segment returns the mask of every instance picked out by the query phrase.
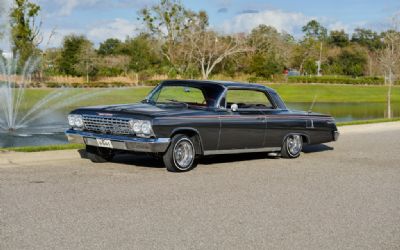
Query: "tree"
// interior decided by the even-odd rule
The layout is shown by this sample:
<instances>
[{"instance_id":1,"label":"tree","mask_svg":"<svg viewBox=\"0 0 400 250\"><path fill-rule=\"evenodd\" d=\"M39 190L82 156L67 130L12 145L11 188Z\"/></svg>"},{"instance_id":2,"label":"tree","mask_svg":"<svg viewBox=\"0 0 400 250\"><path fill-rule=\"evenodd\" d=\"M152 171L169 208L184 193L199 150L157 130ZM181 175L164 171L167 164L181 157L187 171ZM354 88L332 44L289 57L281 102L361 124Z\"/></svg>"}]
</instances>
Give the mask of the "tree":
<instances>
[{"instance_id":1,"label":"tree","mask_svg":"<svg viewBox=\"0 0 400 250\"><path fill-rule=\"evenodd\" d=\"M306 38L312 38L318 40L325 40L327 36L327 29L321 25L318 21L314 20L310 20L306 25L302 27L302 30L305 34Z\"/></svg>"},{"instance_id":2,"label":"tree","mask_svg":"<svg viewBox=\"0 0 400 250\"><path fill-rule=\"evenodd\" d=\"M377 50L382 48L383 47L382 36L377 33L369 29L356 28L352 36L351 40L352 42L360 44L362 46L364 46L371 50Z\"/></svg>"},{"instance_id":3,"label":"tree","mask_svg":"<svg viewBox=\"0 0 400 250\"><path fill-rule=\"evenodd\" d=\"M38 45L42 42L42 38L40 32L41 22L38 23L36 19L39 14L40 10L40 6L27 0L15 0L14 5L11 10L10 14L11 36L13 43L13 53L15 57L18 53L20 56L20 64L23 64L30 56L36 52Z\"/></svg>"},{"instance_id":4,"label":"tree","mask_svg":"<svg viewBox=\"0 0 400 250\"><path fill-rule=\"evenodd\" d=\"M75 69L78 74L81 75L85 76L87 84L89 82L89 78L90 76L94 76L97 72L96 64L98 60L97 59L97 55L92 43L88 40L84 40L81 45L78 51L77 57L78 61L74 66Z\"/></svg>"},{"instance_id":5,"label":"tree","mask_svg":"<svg viewBox=\"0 0 400 250\"><path fill-rule=\"evenodd\" d=\"M69 35L64 38L61 54L61 57L60 57L58 62L60 70L60 72L69 75L74 75L72 76L80 75L77 71L75 66L79 63L80 57L79 59L79 55L82 50L82 48L85 44L90 43L84 36L80 35Z\"/></svg>"},{"instance_id":6,"label":"tree","mask_svg":"<svg viewBox=\"0 0 400 250\"><path fill-rule=\"evenodd\" d=\"M293 62L293 66L297 67L301 73L315 74L319 73L317 71L316 61L321 57L321 46L322 42L319 42L314 39L306 38L298 43L294 48L292 58Z\"/></svg>"},{"instance_id":7,"label":"tree","mask_svg":"<svg viewBox=\"0 0 400 250\"><path fill-rule=\"evenodd\" d=\"M257 77L258 76L260 77L269 78L275 74L283 72L284 66L280 60L278 60L274 54L270 54L265 56L259 54L255 54L252 59L250 66L250 72L255 73Z\"/></svg>"},{"instance_id":8,"label":"tree","mask_svg":"<svg viewBox=\"0 0 400 250\"><path fill-rule=\"evenodd\" d=\"M190 42L190 45L193 51L193 58L198 64L200 68L203 79L207 79L217 65L223 61L226 58L239 53L247 52L252 49L246 45L244 37L239 35L235 36L220 36L214 31L202 31L204 32L190 34L188 38Z\"/></svg>"},{"instance_id":9,"label":"tree","mask_svg":"<svg viewBox=\"0 0 400 250\"><path fill-rule=\"evenodd\" d=\"M60 48L49 48L51 49L46 49L43 53L42 68L41 68L44 72L44 74L49 75L56 75L61 73L60 68L58 63L60 60L61 56L61 52L62 52Z\"/></svg>"},{"instance_id":10,"label":"tree","mask_svg":"<svg viewBox=\"0 0 400 250\"><path fill-rule=\"evenodd\" d=\"M349 35L343 30L331 30L333 31L330 31L329 39L328 37L329 44L334 45L340 47L345 47L349 45Z\"/></svg>"},{"instance_id":11,"label":"tree","mask_svg":"<svg viewBox=\"0 0 400 250\"><path fill-rule=\"evenodd\" d=\"M122 43L119 39L111 38L109 38L102 43L101 42L98 50L98 54L105 56L106 55L116 55Z\"/></svg>"},{"instance_id":12,"label":"tree","mask_svg":"<svg viewBox=\"0 0 400 250\"><path fill-rule=\"evenodd\" d=\"M140 34L140 35L134 38L127 39L125 42L120 45L116 53L120 55L125 55L129 57L129 68L134 71L138 72L152 68L157 68L156 64L160 64L160 57L156 50L157 45L156 42L151 39L148 35L144 34Z\"/></svg>"},{"instance_id":13,"label":"tree","mask_svg":"<svg viewBox=\"0 0 400 250\"><path fill-rule=\"evenodd\" d=\"M274 27L264 25L260 25L252 30L248 39L250 44L253 49L254 47L254 53L251 54L251 59L249 67L251 73L255 73L257 76L270 78L274 74L282 72L284 68L289 62L291 50L292 37L291 37L286 34L280 34Z\"/></svg>"},{"instance_id":14,"label":"tree","mask_svg":"<svg viewBox=\"0 0 400 250\"><path fill-rule=\"evenodd\" d=\"M387 76L388 91L387 92L387 117L392 119L391 101L391 97L392 87L394 83L396 75L400 73L400 16L396 15L392 20L393 28L387 32L385 34L383 39L384 47L381 52L379 59L383 71L385 75L385 80Z\"/></svg>"},{"instance_id":15,"label":"tree","mask_svg":"<svg viewBox=\"0 0 400 250\"><path fill-rule=\"evenodd\" d=\"M356 49L357 48L349 48L342 50L338 56L337 57L330 60L332 62L330 63L336 70L337 71L332 73L334 73L343 75L347 75L355 77L358 76L362 76L367 63L367 58L364 52L364 51Z\"/></svg>"},{"instance_id":16,"label":"tree","mask_svg":"<svg viewBox=\"0 0 400 250\"><path fill-rule=\"evenodd\" d=\"M160 3L149 8L145 8L140 11L140 15L142 20L145 24L149 32L159 40L162 44L162 53L170 64L178 71L182 73L182 69L177 61L181 60L178 56L178 47L180 46L183 39L183 34L189 27L196 14L192 11L186 9L179 0L161 0Z\"/></svg>"},{"instance_id":17,"label":"tree","mask_svg":"<svg viewBox=\"0 0 400 250\"><path fill-rule=\"evenodd\" d=\"M310 20L306 25L302 27L302 31L306 34L302 42L301 40L300 46L296 50L298 54L295 57L298 62L300 61L300 72L312 72L316 71L317 74L320 75L320 68L322 64L322 59L323 45L327 38L327 29L315 20Z\"/></svg>"},{"instance_id":18,"label":"tree","mask_svg":"<svg viewBox=\"0 0 400 250\"><path fill-rule=\"evenodd\" d=\"M95 64L98 68L98 75L105 76L118 76L123 74L127 75L128 74L130 59L131 58L127 55L110 55L108 56L104 56Z\"/></svg>"}]
</instances>

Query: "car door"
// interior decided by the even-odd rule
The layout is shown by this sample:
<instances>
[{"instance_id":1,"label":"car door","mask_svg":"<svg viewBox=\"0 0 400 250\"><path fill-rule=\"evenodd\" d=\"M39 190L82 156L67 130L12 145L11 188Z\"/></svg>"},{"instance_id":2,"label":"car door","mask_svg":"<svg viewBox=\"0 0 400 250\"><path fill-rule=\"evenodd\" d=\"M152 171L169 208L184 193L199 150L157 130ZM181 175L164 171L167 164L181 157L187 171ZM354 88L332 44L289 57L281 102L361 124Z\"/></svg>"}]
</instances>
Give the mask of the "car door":
<instances>
[{"instance_id":1,"label":"car door","mask_svg":"<svg viewBox=\"0 0 400 250\"><path fill-rule=\"evenodd\" d=\"M255 90L233 89L228 89L224 102L224 108L219 115L221 127L218 148L220 150L251 149L263 148L266 129L266 122L264 113L255 106L260 100L260 93L262 98L266 96L263 93ZM238 109L234 110L230 109L232 105L238 105Z\"/></svg>"}]
</instances>

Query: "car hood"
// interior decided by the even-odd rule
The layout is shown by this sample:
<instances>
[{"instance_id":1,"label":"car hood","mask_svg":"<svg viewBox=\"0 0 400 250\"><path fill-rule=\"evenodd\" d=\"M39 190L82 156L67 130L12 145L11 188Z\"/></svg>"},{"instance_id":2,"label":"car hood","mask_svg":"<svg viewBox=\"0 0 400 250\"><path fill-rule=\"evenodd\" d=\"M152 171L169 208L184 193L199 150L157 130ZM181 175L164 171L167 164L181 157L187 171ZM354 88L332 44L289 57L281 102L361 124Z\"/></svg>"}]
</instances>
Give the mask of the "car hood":
<instances>
[{"instance_id":1,"label":"car hood","mask_svg":"<svg viewBox=\"0 0 400 250\"><path fill-rule=\"evenodd\" d=\"M100 106L94 106L79 108L71 113L80 114L100 115L105 116L130 116L134 115L141 116L153 117L166 116L185 115L204 111L203 110L197 109L191 109L179 104L175 105L154 105L146 103L137 103L135 104L114 105Z\"/></svg>"}]
</instances>

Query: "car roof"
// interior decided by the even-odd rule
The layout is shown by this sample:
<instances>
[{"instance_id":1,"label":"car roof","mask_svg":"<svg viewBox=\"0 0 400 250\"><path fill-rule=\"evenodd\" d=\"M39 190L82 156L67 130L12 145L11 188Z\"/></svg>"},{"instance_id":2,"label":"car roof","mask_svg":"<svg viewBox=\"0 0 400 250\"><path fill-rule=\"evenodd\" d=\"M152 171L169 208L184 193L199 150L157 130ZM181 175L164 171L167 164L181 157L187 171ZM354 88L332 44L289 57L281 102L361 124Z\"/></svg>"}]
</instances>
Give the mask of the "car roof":
<instances>
[{"instance_id":1,"label":"car roof","mask_svg":"<svg viewBox=\"0 0 400 250\"><path fill-rule=\"evenodd\" d=\"M196 85L197 84L201 85L206 84L213 84L222 86L229 89L251 89L267 91L275 93L277 92L271 88L268 87L260 84L250 83L245 83L229 81L224 81L204 80L166 80L161 83L163 84L171 84L188 83Z\"/></svg>"}]
</instances>

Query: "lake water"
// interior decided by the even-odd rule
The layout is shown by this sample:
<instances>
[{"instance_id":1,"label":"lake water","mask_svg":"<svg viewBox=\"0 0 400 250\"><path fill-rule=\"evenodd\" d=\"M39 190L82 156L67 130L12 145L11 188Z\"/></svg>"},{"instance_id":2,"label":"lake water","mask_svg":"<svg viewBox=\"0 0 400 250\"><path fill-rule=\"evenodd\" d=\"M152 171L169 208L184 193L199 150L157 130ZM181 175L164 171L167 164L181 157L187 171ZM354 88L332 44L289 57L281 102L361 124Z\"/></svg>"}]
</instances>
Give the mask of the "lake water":
<instances>
[{"instance_id":1,"label":"lake water","mask_svg":"<svg viewBox=\"0 0 400 250\"><path fill-rule=\"evenodd\" d=\"M385 118L386 116L386 103L315 103L314 108L313 106L312 111L320 113L329 114L335 118L337 122L343 122L359 120L365 120ZM311 103L287 103L287 106L291 109L302 110L306 110L306 111L310 109ZM392 109L394 117L400 117L400 103L392 103Z\"/></svg>"},{"instance_id":2,"label":"lake water","mask_svg":"<svg viewBox=\"0 0 400 250\"><path fill-rule=\"evenodd\" d=\"M69 110L65 110L53 115L52 123L58 125L52 129L41 127L32 133L32 131L19 131L13 134L3 133L0 132L0 147L17 147L22 146L45 145L61 144L68 143L63 133L67 129L67 125L65 117L69 112ZM336 122L341 122L359 120L364 120L384 118L385 117L386 105L385 103L315 103L315 104L312 110L315 112L329 114L336 118ZM309 110L312 103L287 103L287 106L292 109L301 110ZM393 113L394 117L400 117L400 103L392 103Z\"/></svg>"}]
</instances>

